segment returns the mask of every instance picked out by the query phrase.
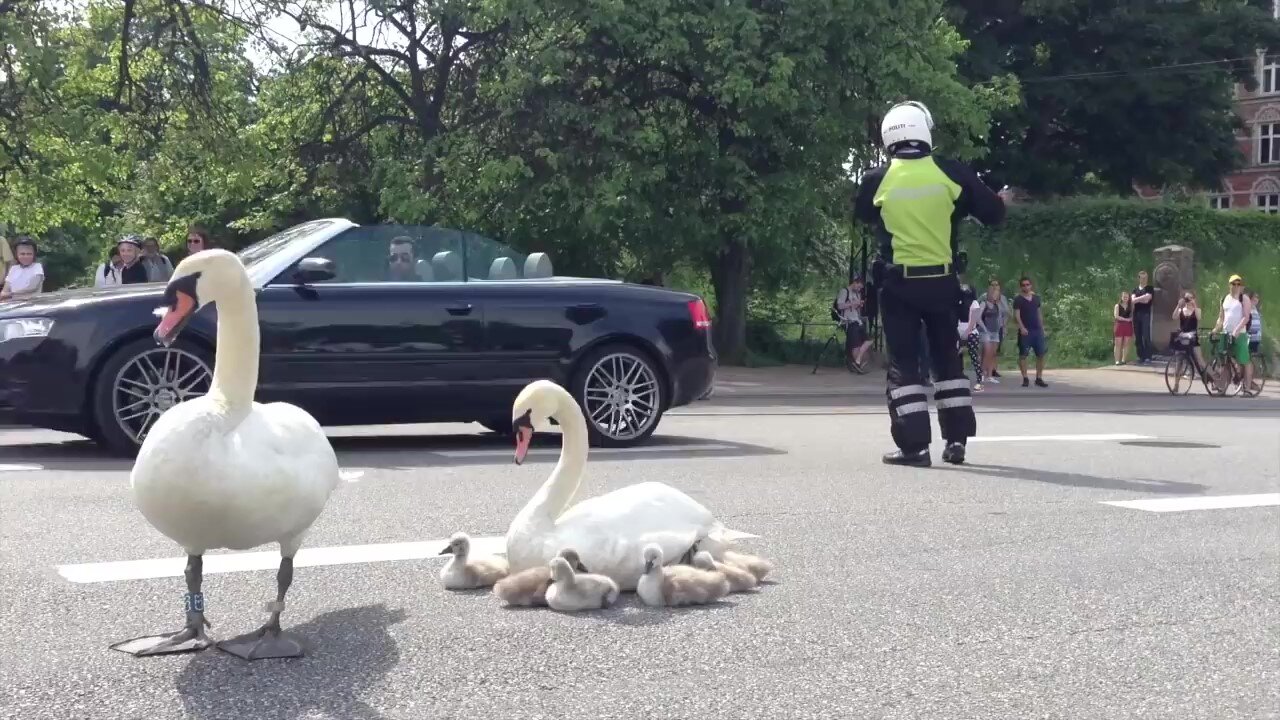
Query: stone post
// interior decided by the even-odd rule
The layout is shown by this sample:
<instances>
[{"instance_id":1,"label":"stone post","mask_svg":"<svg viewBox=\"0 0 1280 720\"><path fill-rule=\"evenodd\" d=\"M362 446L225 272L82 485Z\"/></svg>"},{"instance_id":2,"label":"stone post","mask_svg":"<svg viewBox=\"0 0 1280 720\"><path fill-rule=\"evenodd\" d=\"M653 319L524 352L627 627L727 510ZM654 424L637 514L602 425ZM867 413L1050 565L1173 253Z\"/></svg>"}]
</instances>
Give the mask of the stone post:
<instances>
[{"instance_id":1,"label":"stone post","mask_svg":"<svg viewBox=\"0 0 1280 720\"><path fill-rule=\"evenodd\" d=\"M1152 277L1155 293L1152 304L1152 343L1156 352L1166 352L1171 334L1179 327L1172 315L1183 292L1187 290L1195 290L1194 275L1194 254L1193 249L1177 245L1169 245L1155 249L1153 253L1155 265ZM1203 308L1203 297L1199 299Z\"/></svg>"}]
</instances>

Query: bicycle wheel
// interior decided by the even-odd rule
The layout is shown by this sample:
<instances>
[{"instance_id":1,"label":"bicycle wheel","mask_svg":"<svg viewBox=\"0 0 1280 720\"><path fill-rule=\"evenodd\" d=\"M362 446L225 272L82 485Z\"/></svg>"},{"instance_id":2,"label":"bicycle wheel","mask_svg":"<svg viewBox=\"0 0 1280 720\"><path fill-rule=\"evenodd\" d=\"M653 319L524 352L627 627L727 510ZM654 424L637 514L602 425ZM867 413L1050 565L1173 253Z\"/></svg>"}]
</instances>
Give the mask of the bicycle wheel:
<instances>
[{"instance_id":1,"label":"bicycle wheel","mask_svg":"<svg viewBox=\"0 0 1280 720\"><path fill-rule=\"evenodd\" d=\"M1224 368L1225 363L1221 356L1215 356L1210 362L1204 381L1207 393L1212 396L1221 397L1225 395L1229 386L1229 381L1225 386L1219 385L1219 378L1222 373L1230 371Z\"/></svg>"},{"instance_id":2,"label":"bicycle wheel","mask_svg":"<svg viewBox=\"0 0 1280 720\"><path fill-rule=\"evenodd\" d=\"M1252 357L1251 362L1253 369L1253 380L1252 391L1256 394L1261 392L1265 385L1270 371L1265 357L1259 354Z\"/></svg>"},{"instance_id":3,"label":"bicycle wheel","mask_svg":"<svg viewBox=\"0 0 1280 720\"><path fill-rule=\"evenodd\" d=\"M1171 395L1185 394L1189 392L1193 375L1192 364L1183 353L1178 353L1167 363L1164 375L1167 388Z\"/></svg>"}]
</instances>

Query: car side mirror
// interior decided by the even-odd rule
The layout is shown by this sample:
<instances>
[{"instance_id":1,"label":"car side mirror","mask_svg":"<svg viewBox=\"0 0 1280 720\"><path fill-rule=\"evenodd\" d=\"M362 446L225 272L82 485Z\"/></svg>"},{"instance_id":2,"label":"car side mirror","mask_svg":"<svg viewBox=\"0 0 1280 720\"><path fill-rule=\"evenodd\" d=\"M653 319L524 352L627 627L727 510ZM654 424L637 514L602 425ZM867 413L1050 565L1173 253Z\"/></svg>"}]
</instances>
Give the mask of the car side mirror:
<instances>
[{"instance_id":1,"label":"car side mirror","mask_svg":"<svg viewBox=\"0 0 1280 720\"><path fill-rule=\"evenodd\" d=\"M300 261L294 274L295 280L301 284L307 284L325 281L335 278L337 274L336 264L329 259L316 257L307 257Z\"/></svg>"}]
</instances>

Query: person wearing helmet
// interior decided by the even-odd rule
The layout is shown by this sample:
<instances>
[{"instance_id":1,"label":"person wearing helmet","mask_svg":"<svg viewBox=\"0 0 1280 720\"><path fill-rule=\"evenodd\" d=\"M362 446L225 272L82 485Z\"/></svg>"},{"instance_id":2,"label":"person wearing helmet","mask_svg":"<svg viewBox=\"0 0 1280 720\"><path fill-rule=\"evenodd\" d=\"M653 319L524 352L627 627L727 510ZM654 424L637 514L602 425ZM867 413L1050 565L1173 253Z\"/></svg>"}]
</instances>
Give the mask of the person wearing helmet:
<instances>
[{"instance_id":1,"label":"person wearing helmet","mask_svg":"<svg viewBox=\"0 0 1280 720\"><path fill-rule=\"evenodd\" d=\"M922 340L927 341L935 379L933 386L941 434L945 444L941 459L952 464L964 463L967 439L976 434L976 420L961 357L953 351L958 341L955 317L962 293L958 276L964 269L964 258L957 248L958 224L970 215L988 226L1004 221L1006 205L968 166L933 155L933 119L927 107L915 101L894 105L882 120L882 141L890 160L864 175L855 204L855 216L872 227L881 255L876 264L884 336L889 354L887 393L892 438L898 449L883 456L885 464L930 467L931 432L924 375L920 363Z\"/></svg>"},{"instance_id":2,"label":"person wearing helmet","mask_svg":"<svg viewBox=\"0 0 1280 720\"><path fill-rule=\"evenodd\" d=\"M143 246L142 239L136 235L126 235L117 243L121 264L119 271L119 284L131 284L148 283L150 279L147 267L141 260Z\"/></svg>"}]
</instances>

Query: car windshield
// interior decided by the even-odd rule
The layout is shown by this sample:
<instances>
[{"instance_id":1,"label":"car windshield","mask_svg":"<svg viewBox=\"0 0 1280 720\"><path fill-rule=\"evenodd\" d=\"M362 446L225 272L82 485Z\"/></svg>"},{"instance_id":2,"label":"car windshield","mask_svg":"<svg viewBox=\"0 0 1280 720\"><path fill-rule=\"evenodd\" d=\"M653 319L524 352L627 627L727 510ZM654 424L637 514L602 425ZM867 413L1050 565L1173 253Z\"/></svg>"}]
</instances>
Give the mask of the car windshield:
<instances>
[{"instance_id":1,"label":"car windshield","mask_svg":"<svg viewBox=\"0 0 1280 720\"><path fill-rule=\"evenodd\" d=\"M267 259L294 241L332 224L332 220L325 219L306 222L286 229L261 240L245 248L237 253L247 270L251 270L254 265Z\"/></svg>"}]
</instances>

